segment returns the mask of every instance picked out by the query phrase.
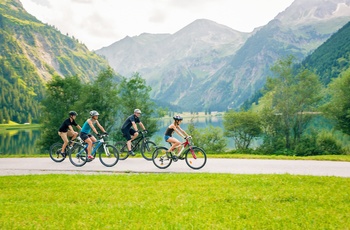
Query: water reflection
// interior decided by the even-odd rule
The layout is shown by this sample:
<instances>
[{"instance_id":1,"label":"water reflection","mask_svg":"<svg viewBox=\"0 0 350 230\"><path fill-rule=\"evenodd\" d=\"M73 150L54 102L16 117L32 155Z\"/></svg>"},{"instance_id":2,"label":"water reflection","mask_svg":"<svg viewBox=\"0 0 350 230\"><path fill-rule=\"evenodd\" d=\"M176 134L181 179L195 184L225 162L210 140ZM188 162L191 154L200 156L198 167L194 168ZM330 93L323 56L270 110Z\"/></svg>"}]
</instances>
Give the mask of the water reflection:
<instances>
[{"instance_id":1,"label":"water reflection","mask_svg":"<svg viewBox=\"0 0 350 230\"><path fill-rule=\"evenodd\" d=\"M30 129L26 130L20 129L22 130L6 130L1 132L0 135L0 154L28 154L39 153L37 147L36 149L35 143L40 137L40 130Z\"/></svg>"}]
</instances>

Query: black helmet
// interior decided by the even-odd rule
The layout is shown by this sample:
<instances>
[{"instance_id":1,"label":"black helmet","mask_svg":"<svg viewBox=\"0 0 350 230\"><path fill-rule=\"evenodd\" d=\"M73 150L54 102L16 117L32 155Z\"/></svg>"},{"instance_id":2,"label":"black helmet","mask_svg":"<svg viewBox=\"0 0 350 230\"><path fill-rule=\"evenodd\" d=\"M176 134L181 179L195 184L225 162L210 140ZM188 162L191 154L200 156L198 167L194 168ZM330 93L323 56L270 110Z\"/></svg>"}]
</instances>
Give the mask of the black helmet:
<instances>
[{"instance_id":1,"label":"black helmet","mask_svg":"<svg viewBox=\"0 0 350 230\"><path fill-rule=\"evenodd\" d=\"M77 112L73 111L70 111L69 114L71 116L75 115L76 117L78 115Z\"/></svg>"},{"instance_id":2,"label":"black helmet","mask_svg":"<svg viewBox=\"0 0 350 230\"><path fill-rule=\"evenodd\" d=\"M178 115L177 115L172 118L175 120L179 120L180 121L184 119L180 116Z\"/></svg>"}]
</instances>

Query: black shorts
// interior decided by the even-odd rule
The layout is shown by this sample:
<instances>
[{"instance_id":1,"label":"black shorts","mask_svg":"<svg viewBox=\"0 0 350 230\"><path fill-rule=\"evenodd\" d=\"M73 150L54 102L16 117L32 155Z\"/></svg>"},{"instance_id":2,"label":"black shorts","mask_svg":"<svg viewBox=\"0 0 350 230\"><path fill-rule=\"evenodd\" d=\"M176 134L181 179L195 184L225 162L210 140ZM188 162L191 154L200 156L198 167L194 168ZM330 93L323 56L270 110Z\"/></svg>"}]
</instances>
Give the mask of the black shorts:
<instances>
[{"instance_id":1,"label":"black shorts","mask_svg":"<svg viewBox=\"0 0 350 230\"><path fill-rule=\"evenodd\" d=\"M81 139L84 141L89 138L93 136L90 134L86 134L88 133L81 132L80 135Z\"/></svg>"},{"instance_id":2,"label":"black shorts","mask_svg":"<svg viewBox=\"0 0 350 230\"><path fill-rule=\"evenodd\" d=\"M132 136L137 132L133 129L125 130L122 129L123 136L125 137L127 141L131 140L132 139L131 136Z\"/></svg>"}]
</instances>

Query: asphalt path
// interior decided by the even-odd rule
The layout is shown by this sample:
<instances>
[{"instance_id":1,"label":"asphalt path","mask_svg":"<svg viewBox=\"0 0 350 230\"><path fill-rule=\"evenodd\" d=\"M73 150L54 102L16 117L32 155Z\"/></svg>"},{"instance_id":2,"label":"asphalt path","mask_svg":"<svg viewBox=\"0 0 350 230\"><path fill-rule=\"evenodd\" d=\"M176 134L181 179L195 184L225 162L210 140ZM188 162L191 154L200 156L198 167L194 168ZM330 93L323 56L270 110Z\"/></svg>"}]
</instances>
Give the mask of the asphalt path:
<instances>
[{"instance_id":1,"label":"asphalt path","mask_svg":"<svg viewBox=\"0 0 350 230\"><path fill-rule=\"evenodd\" d=\"M199 170L194 170L188 167L184 161L173 162L167 169L159 169L154 165L152 161L147 161L141 158L129 158L125 160L120 160L114 167L106 167L102 165L98 158L81 167L74 167L67 158L63 162L59 163L54 162L49 158L0 158L0 175L17 175L40 174L104 174L127 173L216 173L239 174L281 174L302 175L327 176L350 177L350 162L321 161L301 160L266 160L244 159L215 159L209 158L205 166Z\"/></svg>"}]
</instances>

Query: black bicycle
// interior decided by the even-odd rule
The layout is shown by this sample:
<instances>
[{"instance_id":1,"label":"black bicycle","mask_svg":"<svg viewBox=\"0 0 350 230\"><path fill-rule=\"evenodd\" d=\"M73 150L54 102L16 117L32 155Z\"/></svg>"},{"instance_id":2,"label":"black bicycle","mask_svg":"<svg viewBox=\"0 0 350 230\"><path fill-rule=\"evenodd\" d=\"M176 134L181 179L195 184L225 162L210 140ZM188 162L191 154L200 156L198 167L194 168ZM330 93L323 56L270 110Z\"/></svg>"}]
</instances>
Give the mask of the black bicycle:
<instances>
[{"instance_id":1,"label":"black bicycle","mask_svg":"<svg viewBox=\"0 0 350 230\"><path fill-rule=\"evenodd\" d=\"M61 142L57 142L52 145L51 145L49 153L50 154L50 158L55 162L60 162L64 161L67 156L69 155L69 151L77 144L81 144L85 143L79 138L76 138L74 141L70 140L65 149L64 154L60 153L62 152L62 147L63 143ZM68 147L73 144L73 147Z\"/></svg>"},{"instance_id":2,"label":"black bicycle","mask_svg":"<svg viewBox=\"0 0 350 230\"><path fill-rule=\"evenodd\" d=\"M136 152L140 150L141 153L144 159L151 161L152 159L153 152L157 147L157 146L154 142L149 140L146 136L147 132L143 131L144 132L140 132L138 137L132 141L131 145L132 149L132 151ZM126 142L122 141L119 141L115 143L116 148L119 150L119 158L120 160L124 160L129 157L129 151L128 151Z\"/></svg>"}]
</instances>

